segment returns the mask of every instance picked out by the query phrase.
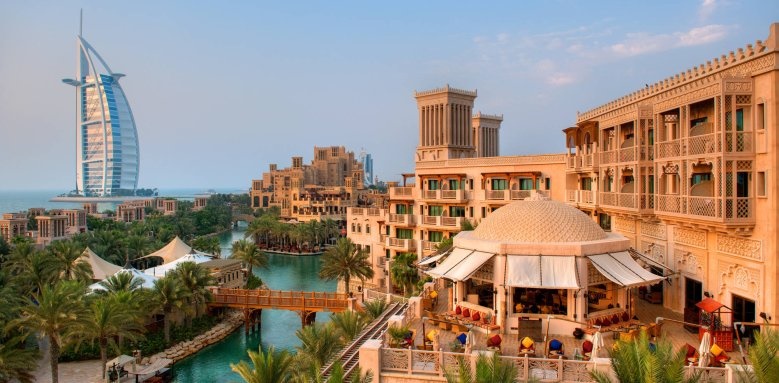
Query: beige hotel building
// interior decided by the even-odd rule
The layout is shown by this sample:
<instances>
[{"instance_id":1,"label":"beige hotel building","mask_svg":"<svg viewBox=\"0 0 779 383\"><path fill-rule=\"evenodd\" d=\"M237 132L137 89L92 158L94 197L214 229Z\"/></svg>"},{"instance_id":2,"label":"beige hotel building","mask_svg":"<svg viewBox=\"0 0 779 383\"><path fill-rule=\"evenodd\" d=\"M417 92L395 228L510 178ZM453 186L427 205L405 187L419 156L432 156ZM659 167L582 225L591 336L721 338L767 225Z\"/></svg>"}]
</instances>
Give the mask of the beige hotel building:
<instances>
[{"instance_id":1,"label":"beige hotel building","mask_svg":"<svg viewBox=\"0 0 779 383\"><path fill-rule=\"evenodd\" d=\"M365 286L379 288L390 286L385 264L399 253L417 253L420 260L434 253L438 242L459 232L464 220L476 225L493 211L509 203L539 195L577 207L606 230L625 236L636 253L636 260L655 273L667 276L669 280L641 292L652 296L653 301L698 322L694 304L707 295L734 309L733 320L753 321L761 311L779 320L779 301L777 297L777 209L779 154L778 120L779 98L779 24L772 24L768 39L734 50L576 116L576 125L563 130L565 153L527 156L499 156L500 116L472 112L477 92L447 87L415 93L419 114L419 136L414 173L405 175L402 183L390 188L387 209L349 208L347 220L348 237L370 252L377 276Z\"/></svg>"}]
</instances>

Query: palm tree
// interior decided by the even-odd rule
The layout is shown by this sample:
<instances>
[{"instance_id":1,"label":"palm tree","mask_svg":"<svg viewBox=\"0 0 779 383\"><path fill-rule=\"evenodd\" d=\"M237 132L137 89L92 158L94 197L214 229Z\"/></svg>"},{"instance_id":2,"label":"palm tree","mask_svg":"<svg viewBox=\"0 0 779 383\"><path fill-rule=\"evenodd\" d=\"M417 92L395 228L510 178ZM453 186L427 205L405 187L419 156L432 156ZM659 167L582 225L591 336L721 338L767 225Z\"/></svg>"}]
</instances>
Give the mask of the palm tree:
<instances>
[{"instance_id":1,"label":"palm tree","mask_svg":"<svg viewBox=\"0 0 779 383\"><path fill-rule=\"evenodd\" d=\"M84 248L71 241L55 241L48 249L56 260L58 269L60 270L59 277L66 280L76 280L86 282L90 282L93 277L93 272L90 264L82 257L84 254Z\"/></svg>"},{"instance_id":2,"label":"palm tree","mask_svg":"<svg viewBox=\"0 0 779 383\"><path fill-rule=\"evenodd\" d=\"M382 299L372 299L374 300L364 301L364 306L366 314L369 316L370 320L373 320L379 317L385 311L388 306L387 300Z\"/></svg>"},{"instance_id":3,"label":"palm tree","mask_svg":"<svg viewBox=\"0 0 779 383\"><path fill-rule=\"evenodd\" d=\"M339 335L330 325L320 324L317 324L304 327L296 331L296 335L302 343L296 347L298 356L303 364L313 363L321 366L325 364L331 357L335 355L342 345Z\"/></svg>"},{"instance_id":4,"label":"palm tree","mask_svg":"<svg viewBox=\"0 0 779 383\"><path fill-rule=\"evenodd\" d=\"M338 223L334 220L329 218L323 221L323 230L324 238L328 243L331 238L339 236L340 233Z\"/></svg>"},{"instance_id":5,"label":"palm tree","mask_svg":"<svg viewBox=\"0 0 779 383\"><path fill-rule=\"evenodd\" d=\"M418 274L417 270L413 265L413 263L417 258L416 254L412 253L399 253L395 258L390 267L390 275L393 281L397 284L399 284L403 287L404 295L408 295L408 287L414 284L418 278Z\"/></svg>"},{"instance_id":6,"label":"palm tree","mask_svg":"<svg viewBox=\"0 0 779 383\"><path fill-rule=\"evenodd\" d=\"M354 311L344 311L331 315L331 323L340 334L342 343L348 342L355 338L363 329L368 324L365 316L361 315Z\"/></svg>"},{"instance_id":7,"label":"palm tree","mask_svg":"<svg viewBox=\"0 0 779 383\"><path fill-rule=\"evenodd\" d=\"M148 237L144 235L131 235L125 238L125 244L127 252L127 255L131 261L135 260L147 254L151 249L151 243Z\"/></svg>"},{"instance_id":8,"label":"palm tree","mask_svg":"<svg viewBox=\"0 0 779 383\"><path fill-rule=\"evenodd\" d=\"M192 305L195 317L199 316L200 312L199 308L211 300L211 292L206 288L214 284L214 280L209 270L202 266L193 262L182 262L172 271L172 276L178 279L189 294L187 298L187 305ZM188 323L191 323L190 317L187 318Z\"/></svg>"},{"instance_id":9,"label":"palm tree","mask_svg":"<svg viewBox=\"0 0 779 383\"><path fill-rule=\"evenodd\" d=\"M144 329L140 320L140 312L127 304L115 295L106 295L92 300L89 305L88 319L89 323L82 336L88 340L97 341L100 350L102 377L105 378L106 371L107 354L109 347L117 353L119 349L116 339L120 338L134 340L140 338Z\"/></svg>"},{"instance_id":10,"label":"palm tree","mask_svg":"<svg viewBox=\"0 0 779 383\"><path fill-rule=\"evenodd\" d=\"M214 255L218 258L221 254L221 248L218 237L213 236L200 236L193 239L191 246L197 250L203 252Z\"/></svg>"},{"instance_id":11,"label":"palm tree","mask_svg":"<svg viewBox=\"0 0 779 383\"><path fill-rule=\"evenodd\" d=\"M464 383L479 382L502 383L514 383L517 379L517 370L516 365L510 362L503 361L497 353L493 353L492 357L487 357L483 354L479 355L476 362L476 368L475 373L472 371L470 363L461 358L460 362L456 371L447 371L445 376L447 383Z\"/></svg>"},{"instance_id":12,"label":"palm tree","mask_svg":"<svg viewBox=\"0 0 779 383\"><path fill-rule=\"evenodd\" d=\"M22 383L35 382L34 372L37 366L38 358L38 349L29 349L24 347L25 337L21 336L8 339L4 339L0 338L0 366L0 382L7 382L17 380Z\"/></svg>"},{"instance_id":13,"label":"palm tree","mask_svg":"<svg viewBox=\"0 0 779 383\"><path fill-rule=\"evenodd\" d=\"M327 250L322 257L322 265L319 274L321 278L329 280L344 280L345 286L345 291L350 294L350 281L351 277L356 277L362 279L373 278L373 268L368 260L369 255L361 249L359 251L349 238L340 238L335 246Z\"/></svg>"},{"instance_id":14,"label":"palm tree","mask_svg":"<svg viewBox=\"0 0 779 383\"><path fill-rule=\"evenodd\" d=\"M99 282L100 285L105 288L105 293L115 293L121 291L133 291L139 289L143 284L143 279L136 277L130 273L122 272L110 276L104 280Z\"/></svg>"},{"instance_id":15,"label":"palm tree","mask_svg":"<svg viewBox=\"0 0 779 383\"><path fill-rule=\"evenodd\" d=\"M185 288L179 279L170 276L166 276L155 281L152 291L159 309L164 314L164 336L166 345L170 344L170 323L172 314L176 311L182 309L189 296L189 292Z\"/></svg>"},{"instance_id":16,"label":"palm tree","mask_svg":"<svg viewBox=\"0 0 779 383\"><path fill-rule=\"evenodd\" d=\"M611 363L614 374L619 382L626 383L653 383L698 382L698 374L685 380L685 375L686 349L681 349L674 353L671 341L658 340L653 351L650 349L648 337L646 332L642 332L640 337L631 341L618 341L611 353ZM609 375L600 371L591 371L591 376L597 383L612 383Z\"/></svg>"},{"instance_id":17,"label":"palm tree","mask_svg":"<svg viewBox=\"0 0 779 383\"><path fill-rule=\"evenodd\" d=\"M267 269L268 267L268 260L267 255L263 252L253 243L244 239L233 243L231 258L238 259L240 260L248 266L248 274L253 276L253 267L255 266Z\"/></svg>"},{"instance_id":18,"label":"palm tree","mask_svg":"<svg viewBox=\"0 0 779 383\"><path fill-rule=\"evenodd\" d=\"M260 346L257 352L249 350L248 354L251 361L251 367L247 362L242 361L237 364L230 364L231 369L240 376L247 383L286 383L291 381L292 377L292 356L285 350L277 352L272 345L265 353Z\"/></svg>"},{"instance_id":19,"label":"palm tree","mask_svg":"<svg viewBox=\"0 0 779 383\"><path fill-rule=\"evenodd\" d=\"M753 367L753 373L749 373L740 371L737 377L739 382L750 383L760 383L779 382L779 359L777 355L779 352L779 332L768 328L764 328L759 332L755 332L755 342L749 347L749 359Z\"/></svg>"},{"instance_id":20,"label":"palm tree","mask_svg":"<svg viewBox=\"0 0 779 383\"><path fill-rule=\"evenodd\" d=\"M42 251L36 251L34 245L29 243L23 243L16 246L12 252L8 264L8 269L12 275L15 275L20 287L25 291L32 293L41 290L43 286L47 286L52 284L56 281L58 274L58 263L55 258L46 252Z\"/></svg>"},{"instance_id":21,"label":"palm tree","mask_svg":"<svg viewBox=\"0 0 779 383\"><path fill-rule=\"evenodd\" d=\"M53 286L44 285L39 293L34 295L34 300L22 308L21 317L9 323L9 326L37 332L48 340L52 383L58 383L58 360L61 348L72 341L77 334L83 333L88 324L86 308L84 304L85 286L75 281L63 281Z\"/></svg>"}]
</instances>

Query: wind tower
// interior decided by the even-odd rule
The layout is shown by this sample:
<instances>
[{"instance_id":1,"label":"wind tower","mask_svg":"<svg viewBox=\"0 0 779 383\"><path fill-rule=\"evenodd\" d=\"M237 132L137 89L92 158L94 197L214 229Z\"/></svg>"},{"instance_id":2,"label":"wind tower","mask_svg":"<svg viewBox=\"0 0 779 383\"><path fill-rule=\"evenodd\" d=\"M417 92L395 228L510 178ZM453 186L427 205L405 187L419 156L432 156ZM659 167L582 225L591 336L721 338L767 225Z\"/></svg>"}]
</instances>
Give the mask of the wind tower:
<instances>
[{"instance_id":1,"label":"wind tower","mask_svg":"<svg viewBox=\"0 0 779 383\"><path fill-rule=\"evenodd\" d=\"M477 96L477 90L473 91L451 88L448 84L444 87L425 91L415 92L419 114L419 145L416 152L416 162L463 158L470 158L477 156L472 129L472 120L471 115L474 101Z\"/></svg>"}]
</instances>

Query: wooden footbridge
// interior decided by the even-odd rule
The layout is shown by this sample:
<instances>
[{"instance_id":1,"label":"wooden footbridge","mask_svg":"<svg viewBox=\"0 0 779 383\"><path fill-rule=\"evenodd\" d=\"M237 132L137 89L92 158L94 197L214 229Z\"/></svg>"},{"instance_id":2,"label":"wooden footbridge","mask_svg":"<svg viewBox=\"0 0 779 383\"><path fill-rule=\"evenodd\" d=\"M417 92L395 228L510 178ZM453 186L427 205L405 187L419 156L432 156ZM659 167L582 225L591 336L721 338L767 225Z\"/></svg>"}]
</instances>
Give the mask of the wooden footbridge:
<instances>
[{"instance_id":1,"label":"wooden footbridge","mask_svg":"<svg viewBox=\"0 0 779 383\"><path fill-rule=\"evenodd\" d=\"M225 307L243 310L247 333L251 325L261 326L260 317L262 309L276 309L294 311L299 315L303 326L312 324L315 320L316 312L340 312L354 309L354 298L349 298L347 294L341 293L317 292L287 291L260 289L256 290L217 288L211 288L213 300L208 303L209 307Z\"/></svg>"}]
</instances>

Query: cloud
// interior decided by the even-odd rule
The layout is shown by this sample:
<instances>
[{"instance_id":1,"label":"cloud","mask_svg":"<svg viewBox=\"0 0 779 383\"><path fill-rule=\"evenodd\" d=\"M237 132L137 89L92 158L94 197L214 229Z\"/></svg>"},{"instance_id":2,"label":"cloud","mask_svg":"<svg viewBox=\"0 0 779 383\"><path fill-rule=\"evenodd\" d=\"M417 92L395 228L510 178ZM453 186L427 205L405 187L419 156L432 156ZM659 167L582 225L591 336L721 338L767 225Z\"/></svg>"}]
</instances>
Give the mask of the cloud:
<instances>
[{"instance_id":1,"label":"cloud","mask_svg":"<svg viewBox=\"0 0 779 383\"><path fill-rule=\"evenodd\" d=\"M701 4L698 10L698 14L700 21L705 22L712 15L718 6L717 1L715 0L702 0Z\"/></svg>"},{"instance_id":2,"label":"cloud","mask_svg":"<svg viewBox=\"0 0 779 383\"><path fill-rule=\"evenodd\" d=\"M724 25L714 24L693 28L687 31L668 34L659 34L635 33L628 34L625 40L611 45L609 51L618 56L635 56L643 54L668 50L676 48L706 44L722 40L727 34L730 27Z\"/></svg>"},{"instance_id":3,"label":"cloud","mask_svg":"<svg viewBox=\"0 0 779 383\"><path fill-rule=\"evenodd\" d=\"M551 85L560 86L569 84L574 83L576 79L572 74L566 73L554 73L546 79L547 83Z\"/></svg>"}]
</instances>

